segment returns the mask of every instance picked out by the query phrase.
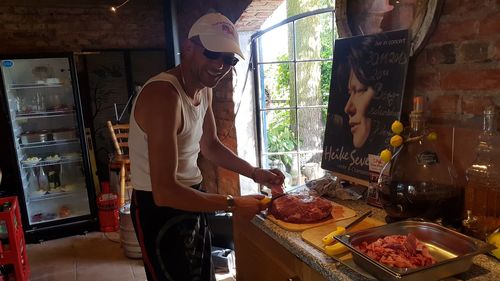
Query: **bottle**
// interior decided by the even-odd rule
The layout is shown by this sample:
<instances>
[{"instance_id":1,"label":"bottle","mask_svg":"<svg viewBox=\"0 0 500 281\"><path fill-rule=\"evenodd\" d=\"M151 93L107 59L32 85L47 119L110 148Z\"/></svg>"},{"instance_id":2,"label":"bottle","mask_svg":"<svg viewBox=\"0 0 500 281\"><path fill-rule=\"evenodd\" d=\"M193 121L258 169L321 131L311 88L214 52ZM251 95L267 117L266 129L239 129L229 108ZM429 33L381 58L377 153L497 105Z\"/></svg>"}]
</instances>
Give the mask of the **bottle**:
<instances>
[{"instance_id":1,"label":"bottle","mask_svg":"<svg viewBox=\"0 0 500 281\"><path fill-rule=\"evenodd\" d=\"M483 126L483 130L479 137L479 142L476 149L476 157L472 164L466 171L467 183L465 191L465 210L468 215L468 219L463 222L465 228L464 231L470 235L483 240L500 226L500 146L500 136L496 129L496 115L493 107L489 107L484 111Z\"/></svg>"},{"instance_id":2,"label":"bottle","mask_svg":"<svg viewBox=\"0 0 500 281\"><path fill-rule=\"evenodd\" d=\"M36 167L32 167L34 168L30 168L29 171L28 175L29 179L28 180L30 188L32 191L36 191L40 189L39 188L38 178L35 171Z\"/></svg>"},{"instance_id":3,"label":"bottle","mask_svg":"<svg viewBox=\"0 0 500 281\"><path fill-rule=\"evenodd\" d=\"M0 242L2 245L3 251L8 250L10 249L9 244L9 235L6 222L5 220L0 220Z\"/></svg>"},{"instance_id":4,"label":"bottle","mask_svg":"<svg viewBox=\"0 0 500 281\"><path fill-rule=\"evenodd\" d=\"M68 184L69 182L69 174L67 170L68 170L69 164L60 164L60 167L59 178L61 186L64 186Z\"/></svg>"},{"instance_id":5,"label":"bottle","mask_svg":"<svg viewBox=\"0 0 500 281\"><path fill-rule=\"evenodd\" d=\"M463 203L463 186L459 185L457 172L438 143L435 133L430 133L425 126L424 107L423 97L417 95L413 102L413 110L410 115L410 127L405 129L403 135L404 143L395 150L391 165L389 176L383 176L383 170L379 181L379 193L382 204L387 214L386 220L389 222L416 217L443 223L447 225L459 226L461 222Z\"/></svg>"},{"instance_id":6,"label":"bottle","mask_svg":"<svg viewBox=\"0 0 500 281\"><path fill-rule=\"evenodd\" d=\"M39 189L42 191L47 192L49 191L49 183L48 178L44 170L44 167L40 167L40 170L38 178Z\"/></svg>"},{"instance_id":7,"label":"bottle","mask_svg":"<svg viewBox=\"0 0 500 281\"><path fill-rule=\"evenodd\" d=\"M59 187L61 184L60 182L59 175L57 172L57 170L50 170L48 173L48 179L49 187L52 189Z\"/></svg>"}]
</instances>

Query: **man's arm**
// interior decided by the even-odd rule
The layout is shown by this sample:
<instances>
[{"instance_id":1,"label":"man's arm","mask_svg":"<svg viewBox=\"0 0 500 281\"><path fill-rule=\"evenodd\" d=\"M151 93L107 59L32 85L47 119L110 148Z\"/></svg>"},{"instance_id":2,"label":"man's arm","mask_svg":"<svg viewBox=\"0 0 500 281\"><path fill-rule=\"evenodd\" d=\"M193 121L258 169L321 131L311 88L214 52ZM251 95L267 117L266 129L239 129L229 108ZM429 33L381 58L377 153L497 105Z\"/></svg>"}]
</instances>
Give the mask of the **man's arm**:
<instances>
[{"instance_id":1,"label":"man's arm","mask_svg":"<svg viewBox=\"0 0 500 281\"><path fill-rule=\"evenodd\" d=\"M208 93L209 102L203 125L203 135L201 141L201 151L204 156L217 165L232 171L253 179L254 181L268 186L274 189L278 193L282 193L281 186L284 181L284 176L281 171L275 169L271 170L265 170L254 167L246 161L242 159L221 143L217 135L217 130L214 116L212 108L212 92L210 89Z\"/></svg>"},{"instance_id":2,"label":"man's arm","mask_svg":"<svg viewBox=\"0 0 500 281\"><path fill-rule=\"evenodd\" d=\"M174 208L190 211L208 211L225 210L227 207L226 197L222 195L203 193L180 183L176 178L178 159L177 139L176 135L181 125L181 101L175 89L170 83L164 82L154 82L145 86L136 103L134 115L139 125L147 135L151 182L154 200L157 206L168 206Z\"/></svg>"}]
</instances>

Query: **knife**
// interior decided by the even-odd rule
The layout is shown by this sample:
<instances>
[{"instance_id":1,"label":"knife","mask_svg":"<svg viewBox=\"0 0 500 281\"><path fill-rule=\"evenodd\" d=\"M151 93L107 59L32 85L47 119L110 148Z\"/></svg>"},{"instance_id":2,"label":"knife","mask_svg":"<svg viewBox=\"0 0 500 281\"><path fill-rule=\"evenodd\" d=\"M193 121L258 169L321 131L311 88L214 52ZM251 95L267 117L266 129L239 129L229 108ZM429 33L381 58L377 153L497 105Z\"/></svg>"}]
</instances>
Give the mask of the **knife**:
<instances>
[{"instance_id":1,"label":"knife","mask_svg":"<svg viewBox=\"0 0 500 281\"><path fill-rule=\"evenodd\" d=\"M270 189L266 187L265 190L263 188L263 192L267 193L267 196L260 200L261 205L262 204L266 204L270 203L275 200L279 198L288 194L288 193L284 187L282 187L283 192L277 195L273 196L268 196L271 194L271 190Z\"/></svg>"},{"instance_id":2,"label":"knife","mask_svg":"<svg viewBox=\"0 0 500 281\"><path fill-rule=\"evenodd\" d=\"M372 214L372 213L371 209L361 215L350 223L344 227L340 226L336 226L338 227L333 231L324 236L322 239L323 244L328 245L335 242L334 236L335 238L335 236L343 234L351 228L353 227L362 221L368 216Z\"/></svg>"},{"instance_id":3,"label":"knife","mask_svg":"<svg viewBox=\"0 0 500 281\"><path fill-rule=\"evenodd\" d=\"M367 217L371 215L372 215L372 210L369 210L361 215L353 221L347 225L345 227L346 231L358 224L362 221Z\"/></svg>"},{"instance_id":4,"label":"knife","mask_svg":"<svg viewBox=\"0 0 500 281\"><path fill-rule=\"evenodd\" d=\"M275 200L288 194L289 193L283 192L285 193L282 193L272 197L267 197L267 196L260 200L261 203L263 204L267 204Z\"/></svg>"}]
</instances>

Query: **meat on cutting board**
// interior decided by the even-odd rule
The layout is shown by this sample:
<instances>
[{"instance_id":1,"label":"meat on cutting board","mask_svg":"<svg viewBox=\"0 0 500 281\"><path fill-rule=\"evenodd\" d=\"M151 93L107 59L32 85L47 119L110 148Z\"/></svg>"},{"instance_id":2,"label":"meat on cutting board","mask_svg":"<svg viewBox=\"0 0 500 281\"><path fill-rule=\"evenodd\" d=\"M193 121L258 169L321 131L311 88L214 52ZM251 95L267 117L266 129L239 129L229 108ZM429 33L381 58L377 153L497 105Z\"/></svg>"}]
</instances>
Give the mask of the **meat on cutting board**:
<instances>
[{"instance_id":1,"label":"meat on cutting board","mask_svg":"<svg viewBox=\"0 0 500 281\"><path fill-rule=\"evenodd\" d=\"M305 194L288 194L273 201L269 212L277 219L292 223L310 223L320 221L331 216L332 208L332 204L330 201L317 196Z\"/></svg>"}]
</instances>

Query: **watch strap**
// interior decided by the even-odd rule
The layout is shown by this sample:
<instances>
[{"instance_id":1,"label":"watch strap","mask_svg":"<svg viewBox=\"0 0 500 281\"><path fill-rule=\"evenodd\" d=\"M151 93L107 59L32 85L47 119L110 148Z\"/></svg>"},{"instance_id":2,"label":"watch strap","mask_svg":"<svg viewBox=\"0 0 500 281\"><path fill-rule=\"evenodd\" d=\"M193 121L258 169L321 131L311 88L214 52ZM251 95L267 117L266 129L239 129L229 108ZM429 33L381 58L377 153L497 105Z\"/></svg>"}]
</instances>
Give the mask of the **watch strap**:
<instances>
[{"instance_id":1,"label":"watch strap","mask_svg":"<svg viewBox=\"0 0 500 281\"><path fill-rule=\"evenodd\" d=\"M228 212L232 212L233 211L235 206L235 202L233 197L232 195L228 195L226 196L227 206L227 210Z\"/></svg>"}]
</instances>

